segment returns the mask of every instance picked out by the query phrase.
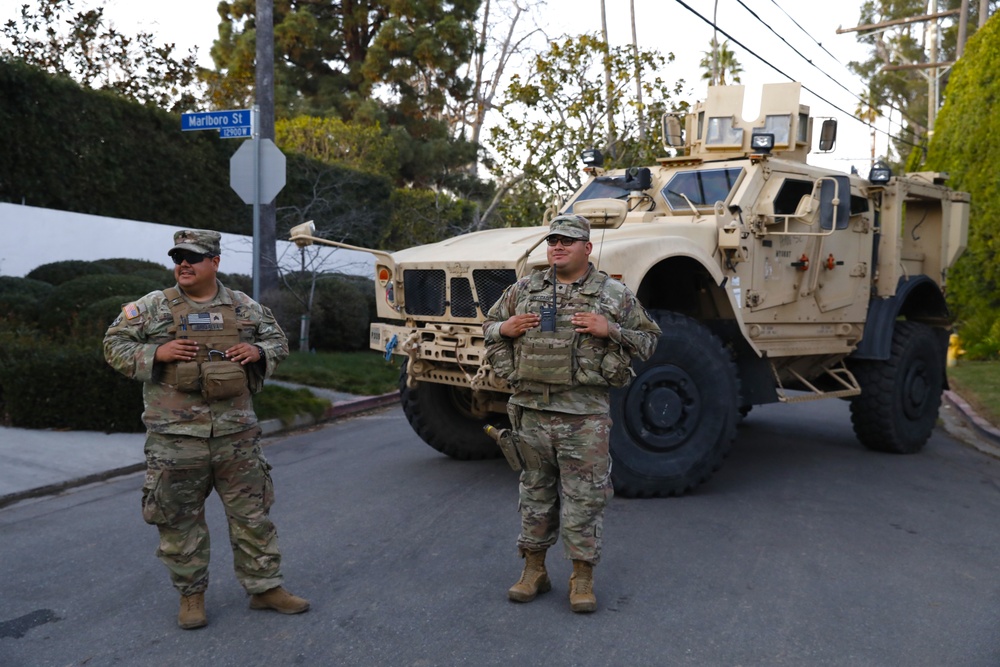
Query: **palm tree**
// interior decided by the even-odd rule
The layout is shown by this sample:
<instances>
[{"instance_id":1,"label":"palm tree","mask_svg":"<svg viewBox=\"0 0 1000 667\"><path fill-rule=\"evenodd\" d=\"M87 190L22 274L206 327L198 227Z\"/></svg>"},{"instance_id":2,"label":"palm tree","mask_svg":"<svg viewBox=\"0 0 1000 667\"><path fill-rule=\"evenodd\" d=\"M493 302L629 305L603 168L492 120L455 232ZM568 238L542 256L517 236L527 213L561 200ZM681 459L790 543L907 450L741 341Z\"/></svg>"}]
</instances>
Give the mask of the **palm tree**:
<instances>
[{"instance_id":1,"label":"palm tree","mask_svg":"<svg viewBox=\"0 0 1000 667\"><path fill-rule=\"evenodd\" d=\"M881 101L874 89L870 88L859 97L859 102L855 111L855 116L859 119L868 123L871 127L871 165L874 166L876 153L876 131L874 124L877 119L883 115L880 109Z\"/></svg>"},{"instance_id":2,"label":"palm tree","mask_svg":"<svg viewBox=\"0 0 1000 667\"><path fill-rule=\"evenodd\" d=\"M700 65L704 70L702 78L710 80L710 85L727 85L726 76L728 72L733 83L740 83L740 74L744 69L728 46L728 40L724 40L720 46L714 36L710 41L710 50L705 53Z\"/></svg>"}]
</instances>

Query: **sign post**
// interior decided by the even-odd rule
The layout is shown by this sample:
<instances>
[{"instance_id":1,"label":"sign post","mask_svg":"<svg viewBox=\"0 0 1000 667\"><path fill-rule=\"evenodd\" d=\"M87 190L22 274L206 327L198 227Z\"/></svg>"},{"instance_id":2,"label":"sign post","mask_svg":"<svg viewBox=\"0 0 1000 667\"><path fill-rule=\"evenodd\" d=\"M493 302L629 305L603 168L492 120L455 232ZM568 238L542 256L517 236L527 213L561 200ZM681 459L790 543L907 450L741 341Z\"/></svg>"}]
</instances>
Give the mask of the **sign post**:
<instances>
[{"instance_id":1,"label":"sign post","mask_svg":"<svg viewBox=\"0 0 1000 667\"><path fill-rule=\"evenodd\" d=\"M182 114L182 131L217 130L221 138L250 138L251 142L244 142L230 158L230 185L245 202L253 205L253 298L260 300L260 262L261 258L260 235L260 205L271 203L286 183L286 158L270 139L261 139L259 128L259 107L255 105L250 109Z\"/></svg>"}]
</instances>

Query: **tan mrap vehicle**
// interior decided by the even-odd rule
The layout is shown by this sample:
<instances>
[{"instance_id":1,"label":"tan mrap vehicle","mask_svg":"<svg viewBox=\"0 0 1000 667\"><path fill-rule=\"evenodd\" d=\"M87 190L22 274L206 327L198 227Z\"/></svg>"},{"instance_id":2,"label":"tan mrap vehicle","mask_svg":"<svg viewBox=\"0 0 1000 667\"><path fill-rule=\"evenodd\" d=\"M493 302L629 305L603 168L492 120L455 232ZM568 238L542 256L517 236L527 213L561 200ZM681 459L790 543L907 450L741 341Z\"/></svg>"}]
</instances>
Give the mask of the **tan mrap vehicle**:
<instances>
[{"instance_id":1,"label":"tan mrap vehicle","mask_svg":"<svg viewBox=\"0 0 1000 667\"><path fill-rule=\"evenodd\" d=\"M814 130L808 107L800 104L800 84L765 85L758 119L742 120L743 86L710 87L707 98L682 119L665 117L664 143L678 148L679 156L663 158L655 165L604 172L597 152L589 152L588 179L559 211L585 215L592 222L593 263L630 287L664 330L652 359L634 364L635 380L627 387L613 390L611 446L615 492L624 496L681 495L705 481L720 466L735 437L737 423L754 405L831 398L850 399L853 428L864 447L905 454L921 450L935 424L944 386L949 316L943 292L946 273L966 247L969 195L946 188L944 174L918 173L896 176L877 164L867 179L807 165ZM483 433L483 424L503 424L509 387L485 361L481 320L506 287L532 270L546 267L545 226L483 231L389 254L376 251L376 299L381 322L371 324L371 348L405 357L401 374L402 408L417 434L435 449L458 459L499 456L498 446ZM301 245L317 242L308 223L292 230L292 240ZM819 144L829 150L835 140L836 121L824 121Z\"/></svg>"}]
</instances>

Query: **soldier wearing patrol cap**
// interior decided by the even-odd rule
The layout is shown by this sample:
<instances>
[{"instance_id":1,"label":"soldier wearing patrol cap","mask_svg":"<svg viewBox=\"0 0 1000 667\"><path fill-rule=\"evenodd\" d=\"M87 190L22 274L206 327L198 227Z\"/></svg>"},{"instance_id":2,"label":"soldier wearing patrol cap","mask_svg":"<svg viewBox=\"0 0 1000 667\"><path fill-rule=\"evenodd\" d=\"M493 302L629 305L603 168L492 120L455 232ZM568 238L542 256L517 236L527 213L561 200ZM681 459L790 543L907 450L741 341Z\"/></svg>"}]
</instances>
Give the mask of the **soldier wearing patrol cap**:
<instances>
[{"instance_id":1,"label":"soldier wearing patrol cap","mask_svg":"<svg viewBox=\"0 0 1000 667\"><path fill-rule=\"evenodd\" d=\"M175 265L176 285L127 304L104 336L104 353L109 364L125 376L143 382L144 411L142 417L148 432L145 447L147 469L142 496L142 518L159 529L158 553L181 597L178 625L189 630L207 625L203 594L208 585L209 535L204 513L204 501L214 488L225 506L237 578L250 596L250 608L293 614L307 611L309 603L283 589L276 530L268 515L274 498L270 469L260 447L260 430L250 397L288 354L287 339L271 313L244 293L226 288L218 279L221 234L205 230L177 231L169 254Z\"/></svg>"},{"instance_id":2,"label":"soldier wearing patrol cap","mask_svg":"<svg viewBox=\"0 0 1000 667\"><path fill-rule=\"evenodd\" d=\"M598 271L588 260L592 250L589 219L578 215L563 215L552 219L546 239L549 268L534 271L508 288L490 310L483 325L488 359L496 373L507 380L515 390L508 403L508 413L524 465L519 480L520 534L516 544L525 563L520 580L507 591L510 601L527 602L552 588L545 565L546 550L561 536L566 554L574 563L569 585L570 606L573 612L594 612L597 604L593 588L593 566L600 562L603 509L613 494L610 477L609 432L610 388L625 386L632 378L631 358L648 359L655 347L661 330L625 285Z\"/></svg>"}]
</instances>

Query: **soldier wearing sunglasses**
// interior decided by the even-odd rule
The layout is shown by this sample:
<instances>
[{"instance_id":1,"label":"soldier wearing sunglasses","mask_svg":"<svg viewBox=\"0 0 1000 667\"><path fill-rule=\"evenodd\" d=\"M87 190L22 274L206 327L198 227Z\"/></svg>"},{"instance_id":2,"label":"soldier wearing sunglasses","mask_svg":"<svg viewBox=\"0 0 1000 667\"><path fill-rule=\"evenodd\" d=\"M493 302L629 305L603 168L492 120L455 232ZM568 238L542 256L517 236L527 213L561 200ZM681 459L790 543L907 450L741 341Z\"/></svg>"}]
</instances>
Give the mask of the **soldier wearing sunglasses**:
<instances>
[{"instance_id":1,"label":"soldier wearing sunglasses","mask_svg":"<svg viewBox=\"0 0 1000 667\"><path fill-rule=\"evenodd\" d=\"M286 337L270 311L243 293L229 289L218 280L221 235L215 231L187 230L174 234L174 245L168 252L174 263L176 285L126 304L104 337L106 361L123 375L143 382L146 470L142 496L142 518L159 529L158 557L166 566L181 600L177 623L186 630L207 625L204 597L208 583L209 535L204 512L205 500L214 488L225 507L237 578L250 597L250 609L269 609L290 615L308 610L309 602L284 590L276 531L268 515L274 496L269 464L260 448L260 432L251 397L289 352Z\"/></svg>"},{"instance_id":2,"label":"soldier wearing sunglasses","mask_svg":"<svg viewBox=\"0 0 1000 667\"><path fill-rule=\"evenodd\" d=\"M508 288L490 310L484 323L487 357L496 373L507 380L515 390L508 403L508 412L523 465L519 481L520 533L516 546L525 563L520 580L507 591L509 600L526 603L552 588L545 564L546 551L560 538L574 568L569 583L569 602L573 612L594 612L598 604L593 589L593 567L600 561L603 509L613 495L609 449L611 387L625 386L632 378L631 358L648 359L655 347L661 330L625 285L598 271L588 259L592 251L589 220L581 215L564 215L552 219L546 239L549 268L537 270Z\"/></svg>"}]
</instances>

